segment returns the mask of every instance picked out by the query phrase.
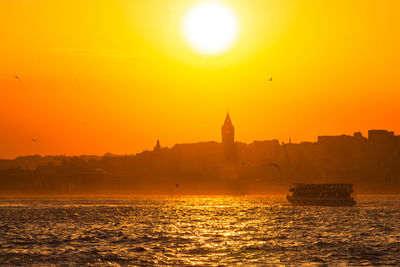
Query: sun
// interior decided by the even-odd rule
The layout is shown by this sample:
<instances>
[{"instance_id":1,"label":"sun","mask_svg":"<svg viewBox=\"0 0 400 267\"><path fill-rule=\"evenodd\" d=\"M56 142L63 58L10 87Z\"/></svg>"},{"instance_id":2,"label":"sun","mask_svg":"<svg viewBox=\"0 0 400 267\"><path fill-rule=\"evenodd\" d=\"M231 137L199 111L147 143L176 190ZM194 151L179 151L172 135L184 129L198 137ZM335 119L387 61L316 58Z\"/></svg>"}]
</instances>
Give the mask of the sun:
<instances>
[{"instance_id":1,"label":"sun","mask_svg":"<svg viewBox=\"0 0 400 267\"><path fill-rule=\"evenodd\" d=\"M183 21L183 33L186 40L192 49L204 55L217 55L226 52L233 45L237 38L238 32L238 21L233 11L225 4L217 2L203 2L193 6L186 14Z\"/></svg>"}]
</instances>

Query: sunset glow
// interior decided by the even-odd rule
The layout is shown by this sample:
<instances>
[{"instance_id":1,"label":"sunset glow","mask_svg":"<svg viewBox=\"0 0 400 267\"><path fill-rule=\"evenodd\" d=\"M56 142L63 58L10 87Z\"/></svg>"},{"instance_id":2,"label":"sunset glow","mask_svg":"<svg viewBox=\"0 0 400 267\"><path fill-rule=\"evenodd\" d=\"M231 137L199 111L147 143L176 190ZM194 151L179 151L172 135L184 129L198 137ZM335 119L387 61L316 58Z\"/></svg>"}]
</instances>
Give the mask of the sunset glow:
<instances>
[{"instance_id":1,"label":"sunset glow","mask_svg":"<svg viewBox=\"0 0 400 267\"><path fill-rule=\"evenodd\" d=\"M368 129L387 129L400 133L399 115L400 83L398 68L400 62L398 25L399 1L384 1L377 4L372 1L283 1L246 0L222 1L156 0L152 1L102 0L34 0L1 0L0 5L0 82L1 86L0 109L0 135L1 157L37 154L103 154L108 152L122 154L136 153L153 147L158 138L163 146L208 140L219 140L219 128L228 107L236 126L237 140L248 143L257 140L270 140L275 138L287 142L316 141L318 134L350 134L359 130L366 136ZM228 28L226 37L216 33L218 42L202 34L201 27L202 15L220 9L214 19L225 18L217 29ZM40 140L32 143L32 138Z\"/></svg>"}]
</instances>

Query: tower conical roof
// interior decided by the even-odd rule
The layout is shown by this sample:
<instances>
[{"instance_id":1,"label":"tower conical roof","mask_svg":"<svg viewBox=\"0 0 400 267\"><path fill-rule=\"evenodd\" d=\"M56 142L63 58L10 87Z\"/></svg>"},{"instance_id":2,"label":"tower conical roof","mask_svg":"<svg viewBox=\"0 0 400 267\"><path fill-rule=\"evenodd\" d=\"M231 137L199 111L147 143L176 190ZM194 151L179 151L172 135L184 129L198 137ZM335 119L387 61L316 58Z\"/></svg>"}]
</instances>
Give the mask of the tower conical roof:
<instances>
[{"instance_id":1,"label":"tower conical roof","mask_svg":"<svg viewBox=\"0 0 400 267\"><path fill-rule=\"evenodd\" d=\"M225 123L228 123L226 122L231 123L231 121L229 113L228 112L225 119Z\"/></svg>"},{"instance_id":2,"label":"tower conical roof","mask_svg":"<svg viewBox=\"0 0 400 267\"><path fill-rule=\"evenodd\" d=\"M229 113L227 113L224 123L222 127L225 128L234 128L233 123L232 125L231 119Z\"/></svg>"}]
</instances>

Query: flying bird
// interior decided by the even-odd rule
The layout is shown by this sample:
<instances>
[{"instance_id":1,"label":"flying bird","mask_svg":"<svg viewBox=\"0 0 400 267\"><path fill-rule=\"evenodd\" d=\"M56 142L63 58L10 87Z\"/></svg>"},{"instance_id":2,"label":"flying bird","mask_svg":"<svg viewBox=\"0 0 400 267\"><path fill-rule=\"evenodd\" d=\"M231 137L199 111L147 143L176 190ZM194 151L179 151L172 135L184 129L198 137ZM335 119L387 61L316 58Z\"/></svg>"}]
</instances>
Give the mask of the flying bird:
<instances>
[{"instance_id":1,"label":"flying bird","mask_svg":"<svg viewBox=\"0 0 400 267\"><path fill-rule=\"evenodd\" d=\"M272 82L272 77L271 78L270 76L269 81Z\"/></svg>"},{"instance_id":2,"label":"flying bird","mask_svg":"<svg viewBox=\"0 0 400 267\"><path fill-rule=\"evenodd\" d=\"M244 165L247 163L245 162L240 163L243 165Z\"/></svg>"},{"instance_id":3,"label":"flying bird","mask_svg":"<svg viewBox=\"0 0 400 267\"><path fill-rule=\"evenodd\" d=\"M179 184L176 184L176 188L180 187L179 186Z\"/></svg>"},{"instance_id":4,"label":"flying bird","mask_svg":"<svg viewBox=\"0 0 400 267\"><path fill-rule=\"evenodd\" d=\"M33 143L34 142L38 141L38 139L32 139Z\"/></svg>"},{"instance_id":5,"label":"flying bird","mask_svg":"<svg viewBox=\"0 0 400 267\"><path fill-rule=\"evenodd\" d=\"M274 163L270 163L269 165L275 167L279 170L280 170L280 166L278 164Z\"/></svg>"},{"instance_id":6,"label":"flying bird","mask_svg":"<svg viewBox=\"0 0 400 267\"><path fill-rule=\"evenodd\" d=\"M18 80L19 81L21 81L20 77L16 75L14 75L14 78Z\"/></svg>"}]
</instances>

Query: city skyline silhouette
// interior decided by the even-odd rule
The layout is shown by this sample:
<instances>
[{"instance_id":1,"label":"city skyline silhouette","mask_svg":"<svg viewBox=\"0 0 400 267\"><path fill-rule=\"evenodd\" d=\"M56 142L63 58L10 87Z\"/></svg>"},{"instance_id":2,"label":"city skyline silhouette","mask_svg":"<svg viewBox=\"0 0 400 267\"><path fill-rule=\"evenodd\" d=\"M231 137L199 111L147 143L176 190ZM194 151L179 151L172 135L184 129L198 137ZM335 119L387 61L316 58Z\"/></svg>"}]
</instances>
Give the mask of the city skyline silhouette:
<instances>
[{"instance_id":1,"label":"city skyline silhouette","mask_svg":"<svg viewBox=\"0 0 400 267\"><path fill-rule=\"evenodd\" d=\"M2 182L1 194L73 194L186 194L231 194L235 195L252 194L283 194L292 183L354 183L358 193L371 194L397 194L400 182L397 178L400 172L400 138L391 131L381 130L369 130L366 138L359 131L351 135L319 136L316 142L285 143L275 140L254 141L248 144L235 140L235 126L228 112L221 126L220 141L211 141L177 144L171 147L163 146L161 141L157 140L153 149L129 155L106 154L101 156L92 155L72 156L23 156L10 160L0 159L0 178Z\"/></svg>"}]
</instances>

